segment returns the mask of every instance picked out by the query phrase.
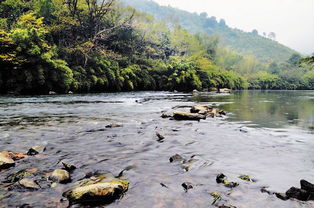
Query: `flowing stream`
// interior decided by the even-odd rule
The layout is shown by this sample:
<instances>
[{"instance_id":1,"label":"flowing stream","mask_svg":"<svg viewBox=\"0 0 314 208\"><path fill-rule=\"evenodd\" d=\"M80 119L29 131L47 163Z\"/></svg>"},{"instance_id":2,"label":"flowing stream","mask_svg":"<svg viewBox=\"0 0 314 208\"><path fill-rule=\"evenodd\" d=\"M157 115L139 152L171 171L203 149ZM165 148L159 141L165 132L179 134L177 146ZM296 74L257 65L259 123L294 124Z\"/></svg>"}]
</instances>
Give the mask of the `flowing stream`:
<instances>
[{"instance_id":1,"label":"flowing stream","mask_svg":"<svg viewBox=\"0 0 314 208\"><path fill-rule=\"evenodd\" d=\"M206 207L213 207L211 192L219 192L222 196L222 203L228 204L241 208L261 208L314 207L313 202L301 202L293 200L284 201L260 191L262 187L278 192L284 192L292 186L300 187L299 180L304 179L314 183L314 91L244 91L227 94L202 93L197 95L165 92L145 92L102 94L43 96L33 97L0 97L0 151L25 152L34 145L46 146L45 155L33 157L18 161L15 167L0 173L0 182L10 175L26 168L35 168L42 172L47 173L61 167L59 161L64 159L78 167L72 174L72 181L75 182L91 172L111 173L117 175L126 168L122 177L130 182L130 187L123 198L105 207L152 208L173 207L177 208ZM62 198L62 193L74 184L59 184L53 188L44 185L37 191L16 190L0 185L0 207L68 207L68 202ZM186 110L195 104L214 105L228 112L227 116L220 118L209 118L199 121L178 121L161 118L162 112L171 112L175 110ZM194 157L198 160L190 166L189 171L185 171L180 164L170 163L169 158L177 153L186 158ZM219 172L227 175L229 180L239 182L239 187L230 189L216 183L216 176ZM243 181L238 178L241 173L256 179L255 183ZM180 184L190 182L195 187L186 192ZM156 132L160 132L165 138L163 143L157 141ZM122 127L105 128L112 123L124 125Z\"/></svg>"}]
</instances>

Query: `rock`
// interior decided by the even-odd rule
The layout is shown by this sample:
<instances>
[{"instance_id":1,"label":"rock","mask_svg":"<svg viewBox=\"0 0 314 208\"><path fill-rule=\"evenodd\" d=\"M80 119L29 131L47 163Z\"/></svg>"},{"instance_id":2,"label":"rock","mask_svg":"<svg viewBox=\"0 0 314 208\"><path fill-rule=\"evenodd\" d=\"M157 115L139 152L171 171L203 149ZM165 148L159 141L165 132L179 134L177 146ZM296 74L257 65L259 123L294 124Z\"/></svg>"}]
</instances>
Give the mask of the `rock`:
<instances>
[{"instance_id":1,"label":"rock","mask_svg":"<svg viewBox=\"0 0 314 208\"><path fill-rule=\"evenodd\" d=\"M73 92L72 91L68 91L68 94L73 94Z\"/></svg>"},{"instance_id":2,"label":"rock","mask_svg":"<svg viewBox=\"0 0 314 208\"><path fill-rule=\"evenodd\" d=\"M311 183L305 180L301 180L300 182L301 188L302 189L312 193L314 196L314 184Z\"/></svg>"},{"instance_id":3,"label":"rock","mask_svg":"<svg viewBox=\"0 0 314 208\"><path fill-rule=\"evenodd\" d=\"M9 152L0 152L0 170L7 169L11 167L15 166L15 162L14 161L10 156Z\"/></svg>"},{"instance_id":4,"label":"rock","mask_svg":"<svg viewBox=\"0 0 314 208\"><path fill-rule=\"evenodd\" d=\"M161 186L166 188L170 188L168 186L163 183L160 183Z\"/></svg>"},{"instance_id":5,"label":"rock","mask_svg":"<svg viewBox=\"0 0 314 208\"><path fill-rule=\"evenodd\" d=\"M128 181L123 180L115 178L112 176L105 174L93 176L89 178L80 180L76 184L76 186L67 191L62 196L67 197L70 203L87 203L91 202L108 204L121 197L128 189L129 185Z\"/></svg>"},{"instance_id":6,"label":"rock","mask_svg":"<svg viewBox=\"0 0 314 208\"><path fill-rule=\"evenodd\" d=\"M36 189L34 190L40 189L40 186L32 180L30 179L24 178L22 179L18 182L18 183L25 188L30 189Z\"/></svg>"},{"instance_id":7,"label":"rock","mask_svg":"<svg viewBox=\"0 0 314 208\"><path fill-rule=\"evenodd\" d=\"M239 184L237 182L233 182L227 181L227 177L223 174L218 174L216 178L216 182L219 183L223 183L224 186L228 188L233 188L238 186Z\"/></svg>"},{"instance_id":8,"label":"rock","mask_svg":"<svg viewBox=\"0 0 314 208\"><path fill-rule=\"evenodd\" d=\"M253 181L248 175L241 175L238 177L242 180L250 182L254 182Z\"/></svg>"},{"instance_id":9,"label":"rock","mask_svg":"<svg viewBox=\"0 0 314 208\"><path fill-rule=\"evenodd\" d=\"M294 187L292 187L286 192L286 196L290 198L294 198L302 201L306 201L310 199L311 197L311 196L310 192L309 192L305 190Z\"/></svg>"},{"instance_id":10,"label":"rock","mask_svg":"<svg viewBox=\"0 0 314 208\"><path fill-rule=\"evenodd\" d=\"M185 171L189 171L190 170L193 163L199 160L197 158L196 160L193 156L188 160L183 162L182 166Z\"/></svg>"},{"instance_id":11,"label":"rock","mask_svg":"<svg viewBox=\"0 0 314 208\"><path fill-rule=\"evenodd\" d=\"M160 142L164 142L162 141L166 138L161 134L162 133L156 132L156 137L157 135L158 139L157 141Z\"/></svg>"},{"instance_id":12,"label":"rock","mask_svg":"<svg viewBox=\"0 0 314 208\"><path fill-rule=\"evenodd\" d=\"M216 88L211 87L210 89L209 87L209 91L212 92L218 92L218 89Z\"/></svg>"},{"instance_id":13,"label":"rock","mask_svg":"<svg viewBox=\"0 0 314 208\"><path fill-rule=\"evenodd\" d=\"M282 200L286 200L285 201L289 199L289 197L284 193L275 193L276 197Z\"/></svg>"},{"instance_id":14,"label":"rock","mask_svg":"<svg viewBox=\"0 0 314 208\"><path fill-rule=\"evenodd\" d=\"M221 205L217 208L237 208L235 206L229 205L223 205L225 204Z\"/></svg>"},{"instance_id":15,"label":"rock","mask_svg":"<svg viewBox=\"0 0 314 208\"><path fill-rule=\"evenodd\" d=\"M220 88L218 92L221 93L231 93L231 90L227 88L221 88L221 90Z\"/></svg>"},{"instance_id":16,"label":"rock","mask_svg":"<svg viewBox=\"0 0 314 208\"><path fill-rule=\"evenodd\" d=\"M219 183L223 183L227 178L224 174L220 173L222 174L218 174L216 178L216 182Z\"/></svg>"},{"instance_id":17,"label":"rock","mask_svg":"<svg viewBox=\"0 0 314 208\"><path fill-rule=\"evenodd\" d=\"M171 156L169 160L171 162L169 163L176 162L181 162L185 159L181 156L182 155L176 154L172 156Z\"/></svg>"},{"instance_id":18,"label":"rock","mask_svg":"<svg viewBox=\"0 0 314 208\"><path fill-rule=\"evenodd\" d=\"M63 162L62 161L62 165L63 165L65 170L69 172L71 172L75 170L76 169L76 165L75 167L74 165Z\"/></svg>"},{"instance_id":19,"label":"rock","mask_svg":"<svg viewBox=\"0 0 314 208\"><path fill-rule=\"evenodd\" d=\"M28 150L27 155L33 156L43 152L45 151L45 147L39 146L34 146Z\"/></svg>"},{"instance_id":20,"label":"rock","mask_svg":"<svg viewBox=\"0 0 314 208\"><path fill-rule=\"evenodd\" d=\"M184 182L183 184L182 182L182 186L185 190L186 191L190 190L188 189L193 189L193 187L192 183L188 182Z\"/></svg>"},{"instance_id":21,"label":"rock","mask_svg":"<svg viewBox=\"0 0 314 208\"><path fill-rule=\"evenodd\" d=\"M203 115L195 113L178 112L174 112L173 114L173 118L176 120L196 120L198 121L202 119L206 119L206 115Z\"/></svg>"},{"instance_id":22,"label":"rock","mask_svg":"<svg viewBox=\"0 0 314 208\"><path fill-rule=\"evenodd\" d=\"M171 114L163 113L162 113L161 117L164 118L171 118L173 116Z\"/></svg>"},{"instance_id":23,"label":"rock","mask_svg":"<svg viewBox=\"0 0 314 208\"><path fill-rule=\"evenodd\" d=\"M27 157L27 155L23 153L18 153L16 152L12 153L14 152L10 152L10 157L14 160L16 161L17 160L23 159Z\"/></svg>"},{"instance_id":24,"label":"rock","mask_svg":"<svg viewBox=\"0 0 314 208\"><path fill-rule=\"evenodd\" d=\"M195 105L197 106L193 106L190 110L191 113L197 113L205 115L209 111L210 107L202 105Z\"/></svg>"},{"instance_id":25,"label":"rock","mask_svg":"<svg viewBox=\"0 0 314 208\"><path fill-rule=\"evenodd\" d=\"M108 128L112 128L123 127L123 125L122 124L118 124L112 123L114 124L110 124L105 127Z\"/></svg>"},{"instance_id":26,"label":"rock","mask_svg":"<svg viewBox=\"0 0 314 208\"><path fill-rule=\"evenodd\" d=\"M212 205L213 205L222 199L220 194L217 192L211 192L210 195L215 199L212 201Z\"/></svg>"},{"instance_id":27,"label":"rock","mask_svg":"<svg viewBox=\"0 0 314 208\"><path fill-rule=\"evenodd\" d=\"M56 95L57 93L53 91L49 91L49 93L47 94L52 95Z\"/></svg>"},{"instance_id":28,"label":"rock","mask_svg":"<svg viewBox=\"0 0 314 208\"><path fill-rule=\"evenodd\" d=\"M226 115L226 112L224 110L220 110L218 113L221 115Z\"/></svg>"},{"instance_id":29,"label":"rock","mask_svg":"<svg viewBox=\"0 0 314 208\"><path fill-rule=\"evenodd\" d=\"M230 188L234 188L238 186L239 184L237 182L233 182L227 181L225 180L223 184L224 184L225 187Z\"/></svg>"},{"instance_id":30,"label":"rock","mask_svg":"<svg viewBox=\"0 0 314 208\"><path fill-rule=\"evenodd\" d=\"M191 92L194 94L198 94L199 92L199 91L195 89Z\"/></svg>"},{"instance_id":31,"label":"rock","mask_svg":"<svg viewBox=\"0 0 314 208\"><path fill-rule=\"evenodd\" d=\"M55 181L61 183L66 183L70 181L71 180L69 172L65 170L61 169L58 169L54 170L49 178L53 181Z\"/></svg>"}]
</instances>

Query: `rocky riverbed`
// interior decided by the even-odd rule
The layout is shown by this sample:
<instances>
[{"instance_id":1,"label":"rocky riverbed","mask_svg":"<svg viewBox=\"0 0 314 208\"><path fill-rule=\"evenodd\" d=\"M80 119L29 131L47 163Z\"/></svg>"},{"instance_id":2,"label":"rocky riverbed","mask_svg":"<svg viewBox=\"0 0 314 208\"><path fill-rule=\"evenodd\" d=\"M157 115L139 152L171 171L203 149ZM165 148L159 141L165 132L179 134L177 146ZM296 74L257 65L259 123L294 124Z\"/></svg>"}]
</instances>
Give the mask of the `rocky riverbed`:
<instances>
[{"instance_id":1,"label":"rocky riverbed","mask_svg":"<svg viewBox=\"0 0 314 208\"><path fill-rule=\"evenodd\" d=\"M230 111L227 105L233 102L227 95L206 95L207 99L192 94L156 93L139 93L53 96L10 98L1 97L1 133L0 137L1 157L8 165L1 164L0 207L66 207L70 206L127 207L244 207L314 207L312 200L297 200L293 198L285 201L278 198L275 193L284 193L293 186L300 187L300 178L314 182L312 151L314 144L312 132L298 127L274 128L251 128L247 121L237 122L229 122L236 112Z\"/></svg>"}]
</instances>

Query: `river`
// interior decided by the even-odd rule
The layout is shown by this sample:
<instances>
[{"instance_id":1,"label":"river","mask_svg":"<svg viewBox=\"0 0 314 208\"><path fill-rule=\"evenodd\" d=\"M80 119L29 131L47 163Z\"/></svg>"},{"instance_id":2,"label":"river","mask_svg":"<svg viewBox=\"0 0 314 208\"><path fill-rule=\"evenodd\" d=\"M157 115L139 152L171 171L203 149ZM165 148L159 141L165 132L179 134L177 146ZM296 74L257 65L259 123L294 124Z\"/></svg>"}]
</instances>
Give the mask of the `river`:
<instances>
[{"instance_id":1,"label":"river","mask_svg":"<svg viewBox=\"0 0 314 208\"><path fill-rule=\"evenodd\" d=\"M230 204L239 208L261 208L314 207L313 202L301 202L292 200L284 201L260 191L262 187L279 192L284 192L292 186L299 187L299 179L305 179L314 183L314 91L237 91L230 94L201 93L196 95L181 93L157 92L133 92L125 93L20 97L0 97L0 150L5 151L26 152L32 145L46 146L45 154L39 157L31 157L17 162L16 167L0 173L0 178L2 182L11 174L26 168L35 168L42 172L47 173L61 167L59 161L64 159L78 167L72 175L72 181L77 181L90 172L99 172L117 174L128 166L122 177L130 182L130 188L122 199L105 207L151 208L172 207L180 208L203 207L213 207L210 192L219 192L222 196L222 203ZM62 199L62 193L73 185L71 184L59 184L54 188L43 185L40 190L31 192L0 186L0 207L67 207L67 201ZM174 110L184 110L196 104L215 105L228 112L224 118L209 118L199 121L178 121L161 118L162 112L170 112ZM179 164L170 163L169 158L177 153L187 158L194 156L198 159L187 172ZM240 182L238 187L230 189L216 183L216 176L219 172L227 175L229 180ZM246 174L255 179L255 183L242 181L237 177L241 174ZM185 181L193 184L194 188L186 192L181 185ZM162 133L166 139L161 143L157 142L156 131ZM124 126L115 128L104 128L113 122Z\"/></svg>"}]
</instances>

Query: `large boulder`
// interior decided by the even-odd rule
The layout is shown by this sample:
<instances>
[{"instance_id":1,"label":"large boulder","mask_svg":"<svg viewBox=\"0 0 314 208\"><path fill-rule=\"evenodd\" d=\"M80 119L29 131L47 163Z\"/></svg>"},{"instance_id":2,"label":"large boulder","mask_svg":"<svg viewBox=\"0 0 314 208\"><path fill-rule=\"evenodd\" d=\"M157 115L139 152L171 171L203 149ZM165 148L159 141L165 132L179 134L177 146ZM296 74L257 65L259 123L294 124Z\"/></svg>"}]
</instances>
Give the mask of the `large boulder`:
<instances>
[{"instance_id":1,"label":"large boulder","mask_svg":"<svg viewBox=\"0 0 314 208\"><path fill-rule=\"evenodd\" d=\"M9 152L0 152L0 170L6 169L11 167L15 166L15 162L14 161L11 157Z\"/></svg>"},{"instance_id":2,"label":"large boulder","mask_svg":"<svg viewBox=\"0 0 314 208\"><path fill-rule=\"evenodd\" d=\"M129 185L128 181L116 178L110 175L104 174L96 175L89 178L83 179L77 182L74 187L64 193L63 196L68 198L71 203L101 203L108 204L120 198L128 189Z\"/></svg>"}]
</instances>

